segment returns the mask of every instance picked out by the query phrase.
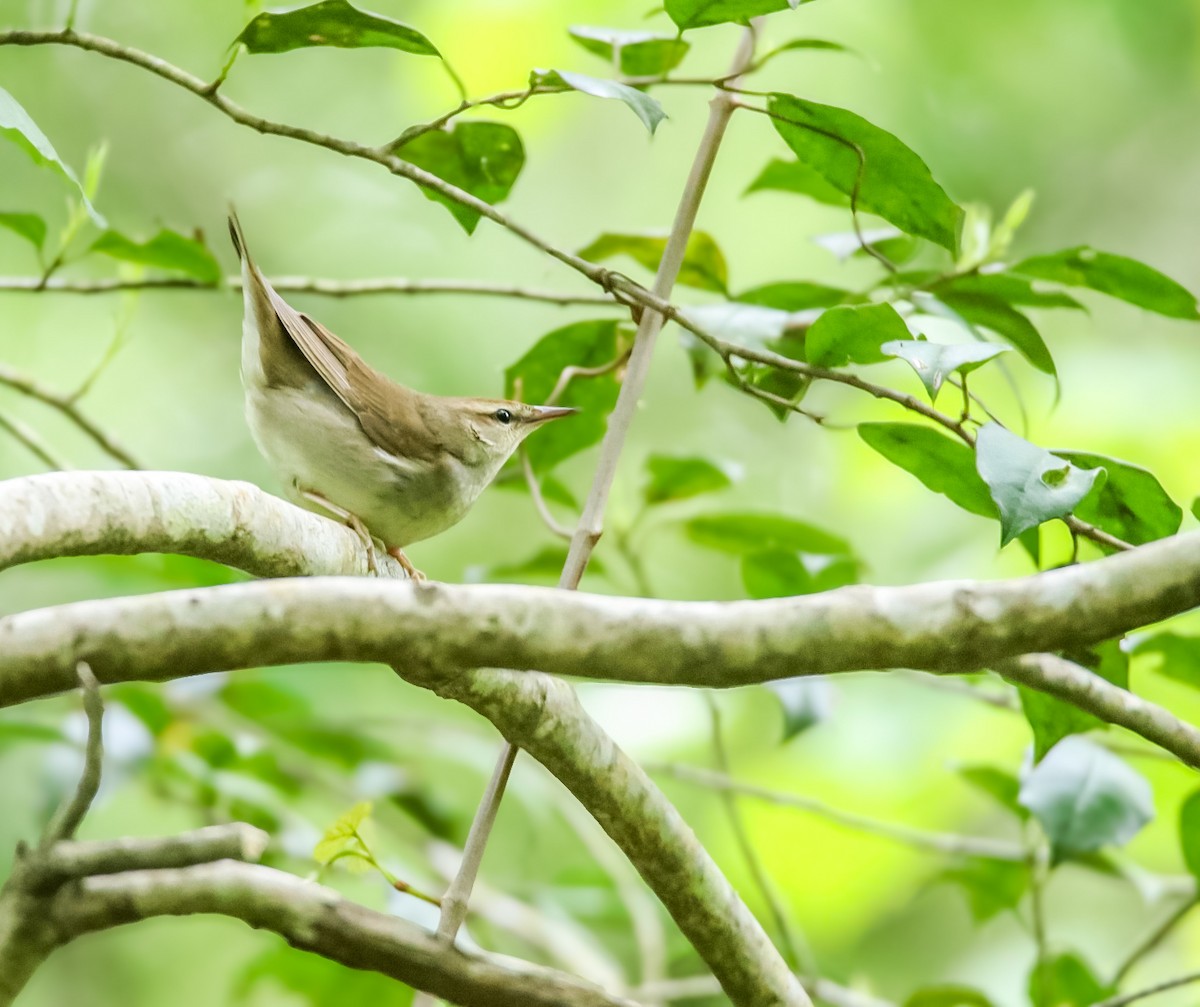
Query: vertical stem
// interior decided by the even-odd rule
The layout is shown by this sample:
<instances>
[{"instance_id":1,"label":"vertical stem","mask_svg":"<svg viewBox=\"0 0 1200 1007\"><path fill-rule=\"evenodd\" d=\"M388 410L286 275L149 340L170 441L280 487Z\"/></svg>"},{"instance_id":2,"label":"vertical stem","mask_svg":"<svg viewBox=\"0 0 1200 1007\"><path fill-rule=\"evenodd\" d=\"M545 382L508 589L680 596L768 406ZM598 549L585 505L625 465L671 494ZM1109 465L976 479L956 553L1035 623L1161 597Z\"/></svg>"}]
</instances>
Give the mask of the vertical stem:
<instances>
[{"instance_id":1,"label":"vertical stem","mask_svg":"<svg viewBox=\"0 0 1200 1007\"><path fill-rule=\"evenodd\" d=\"M564 590L576 589L603 529L603 516L619 460L647 378L655 342L665 318L656 312L643 311L618 399L610 418L592 485L571 544L558 586ZM679 272L713 163L735 106L733 95L720 89L711 101L709 116L655 278L653 293L664 300L668 300ZM472 825L459 870L444 897L438 935L452 941L466 913L470 893L516 754L516 747L506 743ZM743 33L731 66L731 75L741 74L752 62L756 31L751 25ZM415 1007L433 1002L421 993L414 1002Z\"/></svg>"},{"instance_id":2,"label":"vertical stem","mask_svg":"<svg viewBox=\"0 0 1200 1007\"><path fill-rule=\"evenodd\" d=\"M1045 923L1044 888L1047 873L1044 854L1040 844L1035 841L1028 847L1027 864L1030 875L1030 903L1032 931L1035 945L1034 973L1036 980L1031 989L1031 997L1035 1007L1047 1007L1047 977L1044 971L1045 965L1048 960L1048 946Z\"/></svg>"},{"instance_id":3,"label":"vertical stem","mask_svg":"<svg viewBox=\"0 0 1200 1007\"><path fill-rule=\"evenodd\" d=\"M804 939L792 925L786 910L749 837L737 803L737 796L731 789L721 789L718 794L724 806L736 841L756 886L767 904L779 935L782 950L791 970L811 975L817 974L811 950ZM724 741L720 709L716 697L711 691L705 690L704 695L709 712L712 747L717 770L726 777L732 778L731 764Z\"/></svg>"}]
</instances>

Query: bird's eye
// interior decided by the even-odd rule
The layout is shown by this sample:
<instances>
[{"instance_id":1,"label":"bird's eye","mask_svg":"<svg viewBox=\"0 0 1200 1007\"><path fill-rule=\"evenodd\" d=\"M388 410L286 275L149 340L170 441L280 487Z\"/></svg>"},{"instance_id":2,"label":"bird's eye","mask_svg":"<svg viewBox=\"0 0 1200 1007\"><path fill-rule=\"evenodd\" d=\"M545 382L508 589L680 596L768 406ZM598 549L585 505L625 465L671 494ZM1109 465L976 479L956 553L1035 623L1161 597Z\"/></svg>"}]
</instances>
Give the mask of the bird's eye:
<instances>
[{"instance_id":1,"label":"bird's eye","mask_svg":"<svg viewBox=\"0 0 1200 1007\"><path fill-rule=\"evenodd\" d=\"M499 408L494 415L496 420L503 424L509 424L512 418L512 415L510 411L504 408Z\"/></svg>"}]
</instances>

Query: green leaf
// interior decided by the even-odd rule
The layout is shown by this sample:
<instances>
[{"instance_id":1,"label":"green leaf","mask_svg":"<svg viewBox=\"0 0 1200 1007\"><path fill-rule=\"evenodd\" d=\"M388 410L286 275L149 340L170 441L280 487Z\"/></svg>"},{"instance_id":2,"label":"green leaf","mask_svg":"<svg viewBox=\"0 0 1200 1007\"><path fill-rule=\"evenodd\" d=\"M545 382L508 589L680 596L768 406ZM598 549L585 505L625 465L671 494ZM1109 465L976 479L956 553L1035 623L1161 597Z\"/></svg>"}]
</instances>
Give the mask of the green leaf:
<instances>
[{"instance_id":1,"label":"green leaf","mask_svg":"<svg viewBox=\"0 0 1200 1007\"><path fill-rule=\"evenodd\" d=\"M784 727L782 741L786 742L831 716L833 697L832 684L823 676L793 678L766 683L766 687L776 698L779 703L783 717Z\"/></svg>"},{"instance_id":2,"label":"green leaf","mask_svg":"<svg viewBox=\"0 0 1200 1007\"><path fill-rule=\"evenodd\" d=\"M808 362L816 366L835 368L851 363L863 364L881 362L889 358L880 348L884 343L908 340L912 338L904 322L890 304L848 305L833 307L821 314L808 331L805 342Z\"/></svg>"},{"instance_id":3,"label":"green leaf","mask_svg":"<svg viewBox=\"0 0 1200 1007\"><path fill-rule=\"evenodd\" d=\"M939 875L939 879L961 886L967 898L972 917L978 924L993 918L1002 912L1016 910L1028 886L1029 875L1027 867L1021 863L987 859L976 859L972 858L959 865L948 868Z\"/></svg>"},{"instance_id":4,"label":"green leaf","mask_svg":"<svg viewBox=\"0 0 1200 1007\"><path fill-rule=\"evenodd\" d=\"M1082 470L1010 432L997 423L991 421L979 430L976 445L976 466L1000 512L1003 546L1025 530L1052 519L1067 516L1093 488L1098 478L1103 478L1102 470Z\"/></svg>"},{"instance_id":5,"label":"green leaf","mask_svg":"<svg viewBox=\"0 0 1200 1007\"><path fill-rule=\"evenodd\" d=\"M276 721L309 721L315 716L311 703L300 693L276 682L252 678L248 676L237 676L229 679L220 690L219 697L222 703L249 720L261 724Z\"/></svg>"},{"instance_id":6,"label":"green leaf","mask_svg":"<svg viewBox=\"0 0 1200 1007\"><path fill-rule=\"evenodd\" d=\"M919 340L907 340L885 343L880 348L884 354L905 360L915 371L929 393L932 402L936 401L937 394L945 380L951 374L957 372L964 375L983 365L1009 348L982 344L942 344Z\"/></svg>"},{"instance_id":7,"label":"green leaf","mask_svg":"<svg viewBox=\"0 0 1200 1007\"><path fill-rule=\"evenodd\" d=\"M733 298L738 302L791 312L830 307L840 304L857 296L848 290L804 281L787 281L767 284L744 291Z\"/></svg>"},{"instance_id":8,"label":"green leaf","mask_svg":"<svg viewBox=\"0 0 1200 1007\"><path fill-rule=\"evenodd\" d=\"M1158 659L1157 668L1158 673L1195 688L1200 688L1200 638L1182 635L1167 631L1155 634L1139 641L1132 649L1132 655L1140 657L1146 655Z\"/></svg>"},{"instance_id":9,"label":"green leaf","mask_svg":"<svg viewBox=\"0 0 1200 1007\"><path fill-rule=\"evenodd\" d=\"M907 233L928 239L954 253L962 213L932 176L922 159L895 136L848 110L804 100L788 94L774 93L767 104L774 126L799 160L811 166L838 190L850 197L857 191L857 210L875 213Z\"/></svg>"},{"instance_id":10,"label":"green leaf","mask_svg":"<svg viewBox=\"0 0 1200 1007\"><path fill-rule=\"evenodd\" d=\"M677 283L724 294L727 288L728 276L726 261L713 237L702 231L693 231L689 237ZM605 232L578 252L579 256L594 262L604 261L619 255L627 255L652 272L657 270L667 243L667 235Z\"/></svg>"},{"instance_id":11,"label":"green leaf","mask_svg":"<svg viewBox=\"0 0 1200 1007\"><path fill-rule=\"evenodd\" d=\"M1182 803L1179 814L1179 834L1183 860L1189 873L1200 883L1200 790L1192 792Z\"/></svg>"},{"instance_id":12,"label":"green leaf","mask_svg":"<svg viewBox=\"0 0 1200 1007\"><path fill-rule=\"evenodd\" d=\"M1169 317L1191 320L1200 320L1196 297L1183 286L1149 266L1136 260L1081 246L1052 254L1026 259L1010 267L1012 272L1077 287L1086 287Z\"/></svg>"},{"instance_id":13,"label":"green leaf","mask_svg":"<svg viewBox=\"0 0 1200 1007\"><path fill-rule=\"evenodd\" d=\"M982 296L1000 300L1012 305L1051 308L1064 308L1085 310L1083 305L1069 295L1059 290L1048 290L1036 288L1032 279L1003 271L1002 273L976 273L955 277L933 287L934 292L941 296L945 292L956 294Z\"/></svg>"},{"instance_id":14,"label":"green leaf","mask_svg":"<svg viewBox=\"0 0 1200 1007\"><path fill-rule=\"evenodd\" d=\"M341 854L353 849L365 850L359 831L372 813L372 802L364 801L356 804L340 816L330 825L314 848L313 857L320 864L327 865Z\"/></svg>"},{"instance_id":15,"label":"green leaf","mask_svg":"<svg viewBox=\"0 0 1200 1007\"><path fill-rule=\"evenodd\" d=\"M1103 468L1107 475L1075 508L1074 515L1126 541L1138 545L1173 535L1180 529L1183 510L1172 500L1152 473L1136 465L1092 453L1072 451L1054 451L1055 455L1084 470Z\"/></svg>"},{"instance_id":16,"label":"green leaf","mask_svg":"<svg viewBox=\"0 0 1200 1007\"><path fill-rule=\"evenodd\" d=\"M223 274L219 264L211 252L200 240L189 238L170 230L162 229L152 238L142 242L131 239L115 231L106 231L93 243L90 250L118 259L154 268L183 273L207 284L215 285L220 283Z\"/></svg>"},{"instance_id":17,"label":"green leaf","mask_svg":"<svg viewBox=\"0 0 1200 1007\"><path fill-rule=\"evenodd\" d=\"M746 189L746 194L759 191L782 191L800 194L828 205L846 207L850 206L850 197L826 179L824 175L815 168L801 161L788 161L772 159Z\"/></svg>"},{"instance_id":18,"label":"green leaf","mask_svg":"<svg viewBox=\"0 0 1200 1007\"><path fill-rule=\"evenodd\" d=\"M809 0L665 0L664 6L668 14L681 30L732 22L744 23L754 17L790 8L794 9L800 4Z\"/></svg>"},{"instance_id":19,"label":"green leaf","mask_svg":"<svg viewBox=\"0 0 1200 1007\"><path fill-rule=\"evenodd\" d=\"M35 214L12 212L0 212L0 226L21 236L34 245L39 251L43 248L47 232L47 227L43 219Z\"/></svg>"},{"instance_id":20,"label":"green leaf","mask_svg":"<svg viewBox=\"0 0 1200 1007\"><path fill-rule=\"evenodd\" d=\"M1113 995L1116 988L1101 983L1084 961L1075 954L1064 953L1054 957L1037 961L1031 973L1028 986L1031 1003L1060 1007L1089 1007Z\"/></svg>"},{"instance_id":21,"label":"green leaf","mask_svg":"<svg viewBox=\"0 0 1200 1007\"><path fill-rule=\"evenodd\" d=\"M439 50L420 32L401 22L357 9L345 0L324 0L312 5L279 13L263 12L251 20L233 42L245 45L250 53L280 53L306 47L329 46L344 48L387 47L418 55L440 56Z\"/></svg>"},{"instance_id":22,"label":"green leaf","mask_svg":"<svg viewBox=\"0 0 1200 1007\"><path fill-rule=\"evenodd\" d=\"M1146 780L1113 753L1078 736L1071 736L1060 741L1032 771L1022 784L1019 800L1040 822L1049 840L1055 861L1074 854L1088 853L1110 845L1124 845L1152 819L1154 814L1152 790Z\"/></svg>"},{"instance_id":23,"label":"green leaf","mask_svg":"<svg viewBox=\"0 0 1200 1007\"><path fill-rule=\"evenodd\" d=\"M783 515L747 512L703 515L689 519L682 525L686 536L696 544L719 551L739 555L773 549L780 549L822 555L850 554L849 544L843 539L809 524Z\"/></svg>"},{"instance_id":24,"label":"green leaf","mask_svg":"<svg viewBox=\"0 0 1200 1007\"><path fill-rule=\"evenodd\" d=\"M618 82L565 71L537 69L530 76L530 86L561 86L600 98L622 101L632 110L652 134L667 116L659 102L649 95L635 88Z\"/></svg>"},{"instance_id":25,"label":"green leaf","mask_svg":"<svg viewBox=\"0 0 1200 1007\"><path fill-rule=\"evenodd\" d=\"M859 573L859 562L852 557L807 556L794 550L776 548L747 553L742 557L741 566L742 581L749 597L757 599L793 596L820 592L855 583Z\"/></svg>"},{"instance_id":26,"label":"green leaf","mask_svg":"<svg viewBox=\"0 0 1200 1007\"><path fill-rule=\"evenodd\" d=\"M911 994L905 1002L903 1007L991 1007L991 1002L983 993L970 987L954 985L939 985L922 988Z\"/></svg>"},{"instance_id":27,"label":"green leaf","mask_svg":"<svg viewBox=\"0 0 1200 1007\"><path fill-rule=\"evenodd\" d=\"M31 721L21 721L0 719L0 750L23 743L54 743L66 741L66 737L60 728Z\"/></svg>"},{"instance_id":28,"label":"green leaf","mask_svg":"<svg viewBox=\"0 0 1200 1007\"><path fill-rule=\"evenodd\" d=\"M643 500L649 505L686 499L702 494L722 490L732 485L732 480L726 472L707 460L699 457L682 457L653 454L646 459L645 466L647 479L642 491Z\"/></svg>"},{"instance_id":29,"label":"green leaf","mask_svg":"<svg viewBox=\"0 0 1200 1007\"><path fill-rule=\"evenodd\" d=\"M1038 763L1063 739L1069 736L1083 733L1101 726L1103 722L1094 716L1054 696L1019 685L1018 690L1023 714L1032 731L1034 745L1033 752L1034 762Z\"/></svg>"},{"instance_id":30,"label":"green leaf","mask_svg":"<svg viewBox=\"0 0 1200 1007\"><path fill-rule=\"evenodd\" d=\"M394 146L392 152L491 205L495 205L507 198L526 160L521 137L512 127L502 123L474 120L460 122L446 129L427 131ZM428 198L445 206L469 235L473 232L480 219L480 213L434 190L421 187L422 193Z\"/></svg>"},{"instance_id":31,"label":"green leaf","mask_svg":"<svg viewBox=\"0 0 1200 1007\"><path fill-rule=\"evenodd\" d=\"M75 187L88 214L96 225L103 228L107 226L105 219L96 211L78 178L68 165L60 158L50 141L34 122L24 109L9 92L0 87L0 134L24 150L35 163L50 168Z\"/></svg>"},{"instance_id":32,"label":"green leaf","mask_svg":"<svg viewBox=\"0 0 1200 1007\"><path fill-rule=\"evenodd\" d=\"M958 774L967 782L981 792L992 798L1006 810L1023 820L1028 818L1029 812L1020 805L1018 799L1020 783L1016 776L1005 770L995 766L979 764L961 766L957 768Z\"/></svg>"},{"instance_id":33,"label":"green leaf","mask_svg":"<svg viewBox=\"0 0 1200 1007\"><path fill-rule=\"evenodd\" d=\"M840 43L828 40L806 37L793 39L769 50L763 55L755 60L755 67L760 69L768 62L783 53L802 50L809 51L824 51L858 55L856 51Z\"/></svg>"},{"instance_id":34,"label":"green leaf","mask_svg":"<svg viewBox=\"0 0 1200 1007\"><path fill-rule=\"evenodd\" d=\"M543 337L523 356L505 371L505 396L535 403L544 402L553 390L563 370L568 366L597 367L611 363L618 355L618 324L614 319L577 322L555 330ZM620 385L614 372L591 378L572 380L557 404L579 408L580 414L540 430L526 442L526 449L535 471L544 471L601 440L607 427L607 418L617 399Z\"/></svg>"},{"instance_id":35,"label":"green leaf","mask_svg":"<svg viewBox=\"0 0 1200 1007\"><path fill-rule=\"evenodd\" d=\"M679 37L640 31L625 31L600 27L572 26L569 30L570 37L588 51L604 59L612 66L615 62L620 73L629 77L659 76L667 73L681 62L690 48L690 44Z\"/></svg>"},{"instance_id":36,"label":"green leaf","mask_svg":"<svg viewBox=\"0 0 1200 1007\"><path fill-rule=\"evenodd\" d=\"M943 495L968 512L996 519L998 513L987 487L976 470L974 454L966 444L948 437L929 427L902 423L863 423L858 426L859 437L868 445L894 464L915 476L929 489Z\"/></svg>"},{"instance_id":37,"label":"green leaf","mask_svg":"<svg viewBox=\"0 0 1200 1007\"><path fill-rule=\"evenodd\" d=\"M174 713L164 696L162 690L137 683L126 683L106 689L106 696L112 700L120 703L155 736L161 736L175 721Z\"/></svg>"},{"instance_id":38,"label":"green leaf","mask_svg":"<svg viewBox=\"0 0 1200 1007\"><path fill-rule=\"evenodd\" d=\"M969 324L988 329L1010 342L1033 366L1047 374L1057 377L1057 371L1051 354L1040 334L1029 318L998 298L986 295L957 293L951 293L940 295L939 300ZM914 302L922 305L915 297Z\"/></svg>"}]
</instances>

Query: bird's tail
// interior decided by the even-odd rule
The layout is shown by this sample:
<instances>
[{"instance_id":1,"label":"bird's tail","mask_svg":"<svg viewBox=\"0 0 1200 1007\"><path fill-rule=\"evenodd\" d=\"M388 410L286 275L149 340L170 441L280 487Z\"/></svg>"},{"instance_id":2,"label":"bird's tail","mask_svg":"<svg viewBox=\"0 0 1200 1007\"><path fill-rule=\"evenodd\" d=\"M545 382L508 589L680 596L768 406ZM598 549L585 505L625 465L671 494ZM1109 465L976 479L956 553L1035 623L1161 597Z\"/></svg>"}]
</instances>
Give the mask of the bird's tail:
<instances>
[{"instance_id":1,"label":"bird's tail","mask_svg":"<svg viewBox=\"0 0 1200 1007\"><path fill-rule=\"evenodd\" d=\"M228 225L231 239L239 259L248 258L245 241L241 226L236 211L231 204L229 208L228 219Z\"/></svg>"}]
</instances>

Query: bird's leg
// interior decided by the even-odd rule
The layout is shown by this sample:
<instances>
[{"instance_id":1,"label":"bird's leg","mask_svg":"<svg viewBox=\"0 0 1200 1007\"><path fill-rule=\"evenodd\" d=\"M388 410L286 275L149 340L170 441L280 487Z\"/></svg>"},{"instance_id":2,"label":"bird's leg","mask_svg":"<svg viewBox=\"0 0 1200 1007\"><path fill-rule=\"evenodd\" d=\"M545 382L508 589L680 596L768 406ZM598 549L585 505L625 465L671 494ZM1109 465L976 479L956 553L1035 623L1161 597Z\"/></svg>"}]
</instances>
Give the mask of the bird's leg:
<instances>
[{"instance_id":1,"label":"bird's leg","mask_svg":"<svg viewBox=\"0 0 1200 1007\"><path fill-rule=\"evenodd\" d=\"M373 575L380 576L374 540L362 521L357 516L333 503L320 494L297 486L296 490L305 499L315 504L346 523L362 541L367 557L368 570ZM411 568L403 563L407 572Z\"/></svg>"},{"instance_id":2,"label":"bird's leg","mask_svg":"<svg viewBox=\"0 0 1200 1007\"><path fill-rule=\"evenodd\" d=\"M423 581L427 579L425 574L421 571L414 567L401 548L396 546L392 546L387 549L388 554L398 562L408 575L411 580L416 581Z\"/></svg>"}]
</instances>

